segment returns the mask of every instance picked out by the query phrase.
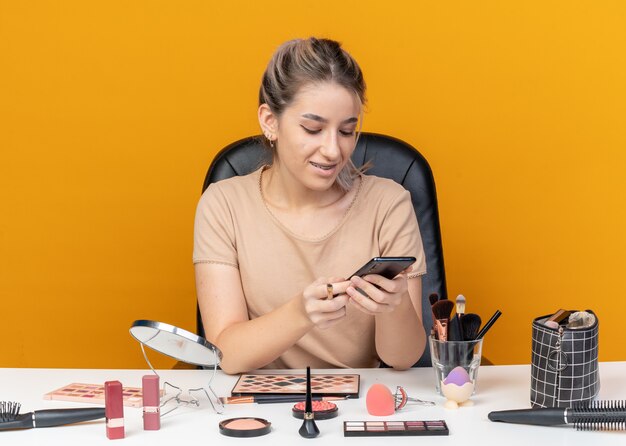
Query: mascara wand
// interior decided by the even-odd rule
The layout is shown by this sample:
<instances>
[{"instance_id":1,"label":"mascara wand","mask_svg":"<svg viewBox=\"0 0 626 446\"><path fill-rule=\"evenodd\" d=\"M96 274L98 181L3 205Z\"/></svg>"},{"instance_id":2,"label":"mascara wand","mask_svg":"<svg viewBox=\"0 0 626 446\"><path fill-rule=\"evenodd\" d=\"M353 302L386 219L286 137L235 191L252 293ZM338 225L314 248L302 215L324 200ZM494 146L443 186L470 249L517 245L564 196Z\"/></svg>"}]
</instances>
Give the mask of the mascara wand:
<instances>
[{"instance_id":1,"label":"mascara wand","mask_svg":"<svg viewBox=\"0 0 626 446\"><path fill-rule=\"evenodd\" d=\"M489 413L488 418L492 421L546 426L573 425L577 430L594 431L607 430L611 431L626 430L626 400L619 401L598 401L570 408L559 408L555 407L499 411Z\"/></svg>"}]
</instances>

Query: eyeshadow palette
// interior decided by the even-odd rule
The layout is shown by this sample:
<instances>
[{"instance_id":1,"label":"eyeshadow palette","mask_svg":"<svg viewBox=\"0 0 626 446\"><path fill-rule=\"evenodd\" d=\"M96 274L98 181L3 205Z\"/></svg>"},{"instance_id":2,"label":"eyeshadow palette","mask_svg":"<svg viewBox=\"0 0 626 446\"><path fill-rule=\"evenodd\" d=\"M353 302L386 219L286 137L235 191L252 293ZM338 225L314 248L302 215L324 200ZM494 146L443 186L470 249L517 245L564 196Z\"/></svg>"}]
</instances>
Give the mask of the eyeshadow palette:
<instances>
[{"instance_id":1,"label":"eyeshadow palette","mask_svg":"<svg viewBox=\"0 0 626 446\"><path fill-rule=\"evenodd\" d=\"M104 389L104 385L79 383L73 383L43 395L43 399L99 404L105 405ZM123 405L133 407L142 407L142 389L133 387L123 387ZM163 392L161 389L161 396Z\"/></svg>"},{"instance_id":2,"label":"eyeshadow palette","mask_svg":"<svg viewBox=\"0 0 626 446\"><path fill-rule=\"evenodd\" d=\"M449 435L449 431L445 420L434 420L430 421L344 421L344 437L373 436L440 436Z\"/></svg>"},{"instance_id":3,"label":"eyeshadow palette","mask_svg":"<svg viewBox=\"0 0 626 446\"><path fill-rule=\"evenodd\" d=\"M301 395L306 393L306 376L302 374L243 374L239 379L231 391L232 396L251 396L263 394ZM356 374L311 374L311 387L312 395L323 396L342 396L358 398L360 389L360 375Z\"/></svg>"}]
</instances>

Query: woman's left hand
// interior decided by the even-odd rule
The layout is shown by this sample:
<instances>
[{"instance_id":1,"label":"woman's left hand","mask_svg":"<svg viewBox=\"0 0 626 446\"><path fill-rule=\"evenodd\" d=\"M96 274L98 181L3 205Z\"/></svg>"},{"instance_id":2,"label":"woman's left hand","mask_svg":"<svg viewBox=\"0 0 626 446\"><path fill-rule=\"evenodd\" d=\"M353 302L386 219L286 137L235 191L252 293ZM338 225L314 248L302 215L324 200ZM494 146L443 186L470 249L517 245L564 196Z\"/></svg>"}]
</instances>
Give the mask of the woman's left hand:
<instances>
[{"instance_id":1,"label":"woman's left hand","mask_svg":"<svg viewBox=\"0 0 626 446\"><path fill-rule=\"evenodd\" d=\"M401 273L393 279L388 279L379 275L373 274L362 277L355 276L349 279L351 283L346 292L350 298L350 305L354 306L358 309L368 314L374 315L392 312L401 302L403 297L408 298L408 290L407 277L406 273Z\"/></svg>"}]
</instances>

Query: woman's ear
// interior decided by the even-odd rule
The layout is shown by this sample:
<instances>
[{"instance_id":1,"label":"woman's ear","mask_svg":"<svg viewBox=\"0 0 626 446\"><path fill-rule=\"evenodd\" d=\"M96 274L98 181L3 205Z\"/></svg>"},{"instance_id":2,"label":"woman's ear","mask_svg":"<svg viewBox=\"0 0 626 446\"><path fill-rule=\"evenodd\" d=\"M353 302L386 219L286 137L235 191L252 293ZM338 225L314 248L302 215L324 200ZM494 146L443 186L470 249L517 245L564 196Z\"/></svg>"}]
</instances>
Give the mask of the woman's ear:
<instances>
[{"instance_id":1,"label":"woman's ear","mask_svg":"<svg viewBox=\"0 0 626 446\"><path fill-rule=\"evenodd\" d=\"M258 113L258 118L261 129L264 135L270 140L275 140L278 125L277 118L268 105L264 103L259 106Z\"/></svg>"}]
</instances>

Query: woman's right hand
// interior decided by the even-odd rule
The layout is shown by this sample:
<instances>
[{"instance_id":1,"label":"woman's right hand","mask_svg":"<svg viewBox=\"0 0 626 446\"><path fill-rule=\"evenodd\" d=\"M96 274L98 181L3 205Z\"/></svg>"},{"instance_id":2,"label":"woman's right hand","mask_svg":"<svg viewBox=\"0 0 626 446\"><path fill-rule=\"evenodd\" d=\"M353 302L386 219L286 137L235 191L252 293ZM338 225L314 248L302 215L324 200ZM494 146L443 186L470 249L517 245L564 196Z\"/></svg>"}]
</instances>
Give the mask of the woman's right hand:
<instances>
[{"instance_id":1,"label":"woman's right hand","mask_svg":"<svg viewBox=\"0 0 626 446\"><path fill-rule=\"evenodd\" d=\"M339 322L346 316L346 305L349 299L346 290L351 283L341 278L318 278L303 291L303 305L305 313L311 322L317 327L321 329L326 329ZM328 284L332 285L332 293L334 297L328 300Z\"/></svg>"}]
</instances>

